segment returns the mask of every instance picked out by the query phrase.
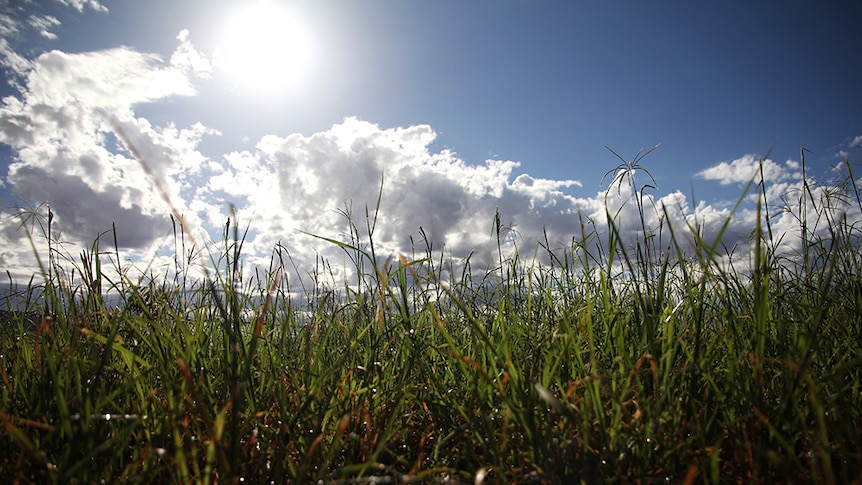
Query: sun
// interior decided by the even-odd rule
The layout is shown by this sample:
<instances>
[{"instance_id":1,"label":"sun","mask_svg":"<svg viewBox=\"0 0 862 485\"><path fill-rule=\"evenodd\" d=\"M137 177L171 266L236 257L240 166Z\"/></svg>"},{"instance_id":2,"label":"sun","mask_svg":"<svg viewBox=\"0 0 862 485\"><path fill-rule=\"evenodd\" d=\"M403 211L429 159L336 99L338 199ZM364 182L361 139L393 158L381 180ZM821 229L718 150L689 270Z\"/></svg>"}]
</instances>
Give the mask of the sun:
<instances>
[{"instance_id":1,"label":"sun","mask_svg":"<svg viewBox=\"0 0 862 485\"><path fill-rule=\"evenodd\" d=\"M230 14L223 28L214 53L214 64L249 88L269 92L296 88L307 77L312 59L312 52L310 38L306 28L295 14L271 1L262 0L254 3L249 2Z\"/></svg>"}]
</instances>

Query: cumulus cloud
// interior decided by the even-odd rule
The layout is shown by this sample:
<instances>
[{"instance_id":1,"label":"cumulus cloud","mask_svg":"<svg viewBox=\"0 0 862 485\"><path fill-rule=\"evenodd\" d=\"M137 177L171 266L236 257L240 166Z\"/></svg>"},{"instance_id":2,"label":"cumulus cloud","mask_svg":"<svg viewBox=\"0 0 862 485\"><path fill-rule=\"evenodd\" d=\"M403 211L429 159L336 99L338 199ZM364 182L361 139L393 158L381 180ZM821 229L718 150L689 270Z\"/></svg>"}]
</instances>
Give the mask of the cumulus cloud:
<instances>
[{"instance_id":1,"label":"cumulus cloud","mask_svg":"<svg viewBox=\"0 0 862 485\"><path fill-rule=\"evenodd\" d=\"M606 251L609 223L614 224L626 249L642 238L644 225L651 236L669 244L671 226L675 229L683 247L694 241L685 235L691 226L706 240L712 241L731 214L728 208L716 208L704 203L692 209L685 195L678 191L663 195L643 194L623 182L590 195L577 194L580 181L541 179L517 172L518 162L491 159L477 165L467 163L448 150L434 151L430 148L437 134L428 125L388 128L354 118L348 118L327 130L309 135L264 136L253 151L228 153L196 194L196 207L206 212L210 225L224 224L226 213L203 201L237 201L239 217L256 230L246 243L252 253L266 255L277 243L289 249L300 266L311 267L319 254L332 261L343 261L336 245L310 238L307 233L352 243L357 234L351 226L350 216L360 239L368 243L367 225L374 225L373 240L379 258L423 251L425 236L435 249L459 262L470 256L473 263L491 268L497 260L495 217L499 214L503 230L502 243L505 254L534 255L539 239L557 251L571 250L573 241L581 241L586 237ZM757 212L742 211L725 234L731 246L749 236ZM642 197L640 209L634 197ZM383 190L377 214L381 185Z\"/></svg>"},{"instance_id":2,"label":"cumulus cloud","mask_svg":"<svg viewBox=\"0 0 862 485\"><path fill-rule=\"evenodd\" d=\"M248 268L266 264L274 247L286 248L301 272L290 276L296 281L322 257L331 263L333 277L350 279L350 265L337 245L310 237L308 233L353 244L373 242L380 260L400 254L423 253L426 242L456 263L470 257L473 264L492 269L498 257L495 217L500 216L503 250L508 254L534 255L539 240L560 252L571 251L572 243L590 237L590 250L606 251L610 223L616 227L624 251L645 238L643 230L664 245L669 244L671 227L684 250L694 243L692 231L709 243L716 239L729 218L722 244L745 264L758 213L754 206L745 206L731 217L731 209L702 202L692 208L683 192L638 191L619 176L613 185L590 195L578 194L580 181L543 179L518 172L518 162L490 159L481 164L469 164L448 150L435 151L431 149L437 133L428 125L387 128L351 117L315 134L263 135L252 150L231 152L210 160L196 150L201 138L214 132L199 123L187 128L153 126L147 119L130 117L119 124L132 145L165 185L194 230L205 229L217 241L233 204L241 225L251 227L245 246ZM38 158L21 148L22 160L11 167L8 182L35 200L50 200L68 235L83 244L116 221L122 244L139 248L165 232L169 209L158 201L136 162L121 154L110 152L98 143L89 145L91 152L84 152L72 141L94 135L68 133L49 154L47 147ZM811 195L803 199L796 163L791 161L771 169L767 190L774 212L771 223L784 254L800 251L802 240L798 233L801 207L813 214L822 209L830 193L828 187L813 185ZM862 219L856 206L833 197L830 206L853 221ZM811 224L809 237L829 237L825 217ZM741 166L722 162L704 172L716 173L730 165L743 174ZM3 130L7 139L22 137L13 130ZM739 158L754 166L753 155ZM137 176L117 175L118 169ZM44 140L35 145L52 145Z\"/></svg>"},{"instance_id":3,"label":"cumulus cloud","mask_svg":"<svg viewBox=\"0 0 862 485\"><path fill-rule=\"evenodd\" d=\"M745 184L751 181L760 182L760 172L762 167L764 182L778 182L793 178L798 178L802 176L797 172L798 162L788 161L783 165L768 159L762 160L752 155L746 155L738 159L728 162L722 162L698 173L697 176L704 179L718 181L721 185L740 184Z\"/></svg>"},{"instance_id":4,"label":"cumulus cloud","mask_svg":"<svg viewBox=\"0 0 862 485\"><path fill-rule=\"evenodd\" d=\"M87 244L116 223L119 245L128 248L152 248L170 229L170 208L152 186L153 178L162 185L181 212L186 212L182 193L207 159L196 149L202 137L217 133L198 123L188 127L178 127L170 123L159 127L134 114L135 106L175 96L189 96L195 92L185 69L166 62L157 56L136 52L126 47L102 51L73 54L50 50L29 63L20 97L9 96L0 102L0 141L14 149L15 157L5 177L6 186L23 201L49 205L54 215L53 230L67 241ZM146 162L145 167L132 157L114 131L118 127ZM0 223L3 227L0 233L8 235L18 218L7 215ZM7 268L15 268L13 254L6 252ZM48 213L46 207L39 211L43 216Z\"/></svg>"},{"instance_id":5,"label":"cumulus cloud","mask_svg":"<svg viewBox=\"0 0 862 485\"><path fill-rule=\"evenodd\" d=\"M374 242L381 254L411 253L422 232L454 258L464 258L473 253L480 259L487 260L494 245L490 233L494 215L499 211L510 227L533 234L543 226L551 226L554 237L576 226L576 212L592 207L590 200L577 198L569 189L580 185L578 181L536 179L525 174L513 176L518 164L511 161L489 160L480 165L470 165L449 151L433 152L429 147L436 135L428 125L384 129L369 122L348 118L326 131L310 135L266 136L260 140L254 153L229 154L224 172L210 180L206 190L212 193L220 191L244 197L252 226L261 230L252 243L262 250L278 241L292 240L295 250L312 257L317 251L327 251L327 247L317 247L297 230L337 239L350 234L348 214L359 228L366 228L366 214L376 219ZM374 216L382 183L383 190L378 215ZM229 180L236 181L230 188L224 183ZM567 216L570 223L560 224Z\"/></svg>"},{"instance_id":6,"label":"cumulus cloud","mask_svg":"<svg viewBox=\"0 0 862 485\"><path fill-rule=\"evenodd\" d=\"M610 187L585 195L579 180L538 178L524 172L517 161L496 159L472 164L448 150L433 150L436 133L428 124L386 128L351 116L314 134L276 133L260 137L252 148L208 158L198 149L203 138L219 132L198 122L187 126L154 122L136 113L137 106L195 93L194 76L206 76L211 67L182 30L170 60L126 48L74 54L54 50L21 64L21 95L0 100L0 142L13 148L16 156L5 177L5 185L29 204L50 203L57 229L69 243L87 244L116 223L120 246L140 260L164 261L159 246L170 229L171 210L181 213L189 230L218 241L233 204L240 223L251 228L246 241L247 268L266 264L274 247L286 248L301 272L310 271L321 256L331 262L333 276L348 278L341 249L308 233L346 242L373 243L379 258L423 251L426 242L451 260L491 268L497 260L497 223L503 230L500 243L506 254L534 255L539 239L555 251L571 251L573 242L590 237L590 250L607 251L610 223L616 227L624 251L646 236L669 244L671 227L683 245L693 242L692 230L709 243L718 237L732 210L703 201L693 206L684 194L630 186L631 177L615 176ZM790 254L802 247L797 224L803 213L814 213L826 204L853 222L862 219L857 206L818 185L803 194L799 162L762 161L766 195L774 210L771 222L784 251ZM20 229L20 219L4 213L0 223L0 262L20 275L33 268L32 253ZM761 161L752 154L721 162L695 175L725 185L759 181ZM725 245L747 258L751 232L757 222L757 209L748 204L735 214L723 234ZM829 237L825 218L810 225L811 236ZM162 186L174 207L167 205L152 183ZM67 5L93 8L97 2L74 2ZM132 146L144 165L130 154Z\"/></svg>"},{"instance_id":7,"label":"cumulus cloud","mask_svg":"<svg viewBox=\"0 0 862 485\"><path fill-rule=\"evenodd\" d=\"M337 261L338 248L312 240L298 230L347 241L352 232L344 213L351 214L363 237L368 207L375 225L373 240L379 256L411 254L423 234L457 262L471 255L473 262L493 266L497 253L494 217L498 214L507 233L502 242L507 255L517 250L522 256L535 254L538 240L548 243L552 249L571 250L572 242L592 238L591 250L606 251L610 223L620 236L619 246L627 251L647 236L664 248L671 242L671 227L682 250L692 251L696 235L709 244L721 237L720 249L727 252L739 270L749 265L752 236L759 219L755 200L765 193L771 211L769 222L779 254L791 259L802 250L804 241L830 239L828 220L846 216L849 221L862 220L858 204L839 194L833 186L808 180L809 190L803 190L800 164L792 159L780 165L771 161L764 162L765 189L754 194L734 213L731 207L702 202L693 208L683 192L662 193L657 189L643 192L627 183L632 179L618 176L613 185L593 194L578 194L579 181L539 179L517 171L519 163L492 159L474 166L446 150L435 152L429 148L436 135L430 126L386 128L351 117L329 129L312 135L264 136L254 151L229 154L220 173L198 194L214 193L243 198L243 215L260 231L251 238L249 245L261 254L280 242L292 251L299 261L310 264L319 253ZM759 173L759 162L754 155L745 155L733 163L721 162L703 172L723 177L705 177L721 182L731 180L740 183ZM800 234L800 219L812 214L807 235ZM381 182L383 189L379 215L374 213ZM759 223L766 227L764 212Z\"/></svg>"}]
</instances>

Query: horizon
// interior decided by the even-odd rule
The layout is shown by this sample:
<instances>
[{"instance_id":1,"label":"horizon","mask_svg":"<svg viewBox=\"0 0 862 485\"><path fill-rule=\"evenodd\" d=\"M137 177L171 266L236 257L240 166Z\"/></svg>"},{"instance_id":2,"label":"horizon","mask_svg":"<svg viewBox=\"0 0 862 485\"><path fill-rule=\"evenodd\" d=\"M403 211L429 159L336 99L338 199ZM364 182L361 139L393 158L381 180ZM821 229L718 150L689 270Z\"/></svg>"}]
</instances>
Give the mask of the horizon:
<instances>
[{"instance_id":1,"label":"horizon","mask_svg":"<svg viewBox=\"0 0 862 485\"><path fill-rule=\"evenodd\" d=\"M862 8L848 3L826 8L804 4L714 6L706 10L675 1L653 7L630 3L627 9L562 3L426 4L283 2L192 2L184 3L57 0L52 3L0 8L0 63L6 80L0 87L0 153L4 161L0 190L5 209L0 220L0 268L25 281L38 269L16 208L50 204L59 240L84 249L116 224L121 258L140 270L173 266L172 210L182 215L196 239L217 242L234 206L239 226L251 228L245 245L248 268L265 267L275 246L287 247L299 268L314 267L319 258L346 261L339 248L303 233L338 239L352 233L344 214L351 211L360 230L383 189L375 241L382 255L408 254L421 233L457 261L473 254L482 263L491 261L496 249L492 227L497 213L503 225L512 228L511 250L530 255L546 233L555 249L580 236L579 217L591 218L601 227L605 211L618 215L621 233L644 238L630 192L613 184L620 166L659 146L636 165L635 190L645 187L648 223L657 227L665 214L676 229L700 225L707 243L716 236L748 183L763 174L764 188L752 189L724 235L727 247L745 247L757 219L756 199L762 192L774 206L792 205L803 188L801 159L815 196L826 195L830 180L846 178L848 165L859 182L862 98L856 85L858 40L852 25ZM798 212L772 214L776 238L789 256L801 247L797 229ZM836 208L852 223L862 220L862 209L851 203ZM161 198L147 171L169 194L170 205ZM814 226L813 234L826 234L826 227Z\"/></svg>"}]
</instances>

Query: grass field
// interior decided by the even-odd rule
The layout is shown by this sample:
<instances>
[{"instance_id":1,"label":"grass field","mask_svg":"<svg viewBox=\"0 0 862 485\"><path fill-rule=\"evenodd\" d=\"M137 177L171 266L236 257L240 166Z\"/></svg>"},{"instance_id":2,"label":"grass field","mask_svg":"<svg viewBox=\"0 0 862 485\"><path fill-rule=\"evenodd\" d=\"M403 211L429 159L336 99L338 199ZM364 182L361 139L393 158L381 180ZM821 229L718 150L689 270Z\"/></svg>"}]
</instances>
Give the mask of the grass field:
<instances>
[{"instance_id":1,"label":"grass field","mask_svg":"<svg viewBox=\"0 0 862 485\"><path fill-rule=\"evenodd\" d=\"M452 268L458 276L439 281L446 260L426 247L411 256L380 262L368 241L337 242L356 264L356 284L316 288L299 298L283 276L286 262L277 249L268 271L241 282L242 236L233 220L222 243L209 247L216 260L203 279L182 278L187 268L134 281L108 275L122 272L119 252L102 238L76 258L54 250L42 269L43 281L31 283L6 314L0 342L0 424L0 480L4 483L175 483L554 483L651 482L674 483L845 483L862 480L862 291L859 226L830 211L806 184L798 202L814 208L799 219L802 253L790 256L777 252L768 221L752 228L752 251L745 270L722 263L728 252L718 242L698 240L696 227L677 227L662 247L654 237L623 245L610 213L608 235L591 234L563 249L540 243L531 257L500 251L499 265L479 275L467 265ZM860 204L852 175L833 191L851 205ZM815 217L828 220L829 238L818 236L809 228ZM760 197L763 211L781 209ZM491 213L500 241L499 216Z\"/></svg>"}]
</instances>

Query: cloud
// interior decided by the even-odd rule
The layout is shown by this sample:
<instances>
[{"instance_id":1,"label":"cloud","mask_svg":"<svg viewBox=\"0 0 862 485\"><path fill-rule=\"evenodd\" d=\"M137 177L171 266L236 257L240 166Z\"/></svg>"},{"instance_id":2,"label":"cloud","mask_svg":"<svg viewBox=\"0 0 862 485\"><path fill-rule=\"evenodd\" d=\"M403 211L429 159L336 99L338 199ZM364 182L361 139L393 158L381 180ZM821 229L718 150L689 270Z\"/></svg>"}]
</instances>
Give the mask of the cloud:
<instances>
[{"instance_id":1,"label":"cloud","mask_svg":"<svg viewBox=\"0 0 862 485\"><path fill-rule=\"evenodd\" d=\"M83 12L84 9L88 7L96 11L104 12L108 12L108 9L98 0L55 0L62 4L76 9L80 12Z\"/></svg>"},{"instance_id":2,"label":"cloud","mask_svg":"<svg viewBox=\"0 0 862 485\"><path fill-rule=\"evenodd\" d=\"M28 59L18 53L13 45L13 41L19 41L24 37L21 27L28 27L33 30L39 35L50 40L57 40L57 35L51 31L52 28L61 25L61 21L53 15L43 15L36 13L30 13L25 20L19 19L20 15L32 10L21 7L15 8L4 8L0 13L0 66L14 76L7 76L6 82L13 87L21 89L21 85L16 78L24 76L31 70L32 66ZM101 12L108 12L107 8L97 0L55 0L59 3L83 12L86 7Z\"/></svg>"},{"instance_id":3,"label":"cloud","mask_svg":"<svg viewBox=\"0 0 862 485\"><path fill-rule=\"evenodd\" d=\"M20 31L18 26L18 22L14 16L5 12L0 12L0 67L6 70L14 76L7 76L7 83L14 87L19 87L14 77L25 74L30 68L30 63L27 59L16 52L8 40L19 35Z\"/></svg>"},{"instance_id":4,"label":"cloud","mask_svg":"<svg viewBox=\"0 0 862 485\"><path fill-rule=\"evenodd\" d=\"M332 261L344 261L338 246L308 237L305 232L350 243L369 241L367 226L372 225L376 254L381 258L423 251L426 237L433 247L455 261L463 261L469 256L475 268L491 268L498 262L495 215L500 214L502 243L505 254L534 255L539 239L561 252L571 251L573 242L589 236L594 243L603 247L608 237L608 214L619 232L622 247L630 247L643 236L642 218L650 233L666 243L670 242L670 226L679 232L684 247L694 239L685 236L689 226L699 227L702 238L715 238L731 211L702 204L692 211L685 195L678 191L663 195L643 194L642 214L628 185L613 186L588 196L576 194L580 181L543 179L516 172L520 165L514 161L490 160L474 166L447 150L434 151L430 148L437 134L428 125L388 128L354 118L348 118L328 129L308 136L298 134L262 136L254 151L228 153L196 196L193 206L206 211L210 225L224 224L226 212L212 209L230 200L237 203L239 218L257 231L245 244L252 254L266 255L278 244L289 249L300 267L313 267L318 255ZM732 226L725 234L730 238L746 238L751 230ZM747 212L739 221L751 227L753 216Z\"/></svg>"},{"instance_id":5,"label":"cloud","mask_svg":"<svg viewBox=\"0 0 862 485\"><path fill-rule=\"evenodd\" d=\"M762 160L752 155L745 155L744 157L728 162L722 162L696 174L699 178L718 181L721 185L740 184L745 184L752 180L760 182L760 172L762 163L763 179L768 182L778 182L792 178L801 178L796 162L788 161L783 166L769 159Z\"/></svg>"},{"instance_id":6,"label":"cloud","mask_svg":"<svg viewBox=\"0 0 862 485\"><path fill-rule=\"evenodd\" d=\"M5 12L0 11L0 37L6 38L17 34L19 30L15 18L11 15Z\"/></svg>"},{"instance_id":7,"label":"cloud","mask_svg":"<svg viewBox=\"0 0 862 485\"><path fill-rule=\"evenodd\" d=\"M197 149L202 137L217 133L199 124L181 129L172 124L156 126L134 114L135 106L177 96L189 96L195 92L184 69L165 63L160 57L123 48L69 55L55 50L43 54L31 62L20 97L7 97L0 102L0 141L14 149L16 157L9 167L5 182L9 190L25 201L48 202L55 215L55 230L75 242L87 242L117 224L120 245L129 248L144 248L154 244L169 231L169 208L152 186L148 169L183 211L182 190L207 160ZM114 125L120 127L146 161L146 168L127 153L114 132Z\"/></svg>"},{"instance_id":8,"label":"cloud","mask_svg":"<svg viewBox=\"0 0 862 485\"><path fill-rule=\"evenodd\" d=\"M539 255L540 261L548 255L536 251L539 239L562 256L587 236L594 258L606 254L610 218L621 238L619 247L627 251L644 238L643 228L664 247L669 243L671 226L682 248L692 250L693 230L709 244L718 237L727 220L722 247L732 252L738 269L748 264L749 246L758 211L747 205L731 217L731 209L702 202L693 208L679 190L665 194L648 190L637 205L633 189L624 182L589 195L576 194L580 181L543 179L517 172L518 162L491 159L474 166L448 150L432 151L436 133L427 125L387 128L351 117L312 135L263 135L252 150L230 152L217 159L207 159L196 150L201 138L214 132L198 123L187 128L153 126L147 119L128 117L120 125L143 159L165 185L193 231L208 230L212 240L219 240L232 203L241 226L251 228L245 243L248 268L268 264L273 247L285 248L300 271L289 276L296 285L322 258L329 262L335 285L351 280L351 265L339 247L305 233L362 245L372 240L380 263L389 256L423 254L426 243L456 264L470 257L477 274L498 262L495 215L500 214L504 254ZM25 189L34 200L50 200L68 238L85 244L116 221L121 245L140 249L156 260L154 249L145 249L169 228L168 210L151 191L136 162L120 154L96 150L90 154L57 148L54 155L14 164L8 179L11 186ZM794 176L795 162L789 162L769 172L776 181L766 185L773 212L772 226L784 255L801 249L799 230L801 182ZM808 213L815 214L826 200L827 187L814 186L815 199L804 200ZM862 220L857 207L832 198L836 213L846 213L851 221ZM829 237L824 218L811 225L811 237ZM76 137L93 138L93 134L66 135L69 146ZM712 173L732 164L721 162L705 172ZM117 176L117 170L138 175ZM738 160L755 160L748 154Z\"/></svg>"},{"instance_id":9,"label":"cloud","mask_svg":"<svg viewBox=\"0 0 862 485\"><path fill-rule=\"evenodd\" d=\"M31 15L28 20L28 24L38 32L42 36L48 39L55 40L58 36L49 30L52 27L60 25L60 21L56 17L50 16Z\"/></svg>"},{"instance_id":10,"label":"cloud","mask_svg":"<svg viewBox=\"0 0 862 485\"><path fill-rule=\"evenodd\" d=\"M54 50L41 55L36 59L34 68L27 78L28 100L31 104L40 103L50 106L79 106L89 109L114 110L120 108L153 101L175 95L191 95L195 92L187 77L181 71L168 67L161 67L161 57L150 54L142 54L127 48L123 47L103 51L75 54L68 54Z\"/></svg>"},{"instance_id":11,"label":"cloud","mask_svg":"<svg viewBox=\"0 0 862 485\"><path fill-rule=\"evenodd\" d=\"M473 164L458 157L454 151L433 149L437 133L428 125L385 127L350 116L315 134L274 133L259 137L253 148L206 156L198 149L203 139L219 132L198 122L184 127L170 122L156 123L135 111L142 105L195 94L194 77L205 77L212 67L190 42L187 30L177 35L178 47L169 59L124 48L73 54L54 50L20 63L21 94L0 100L0 142L14 149L15 157L5 177L5 185L29 204L49 203L64 242L86 245L116 222L120 247L139 261L169 262L161 247L170 231L170 211L181 212L195 238L219 240L232 204L242 226L251 228L245 246L248 270L266 264L274 247L285 248L300 270L290 276L294 283L325 258L338 284L350 277L349 263L339 246L311 237L307 233L354 244L373 243L378 258L423 252L426 243L434 248L434 257L442 255L459 264L469 258L478 273L499 263L496 216L500 223L500 247L508 256L517 251L524 258L547 255L536 247L539 240L561 255L573 252L573 243L589 238L588 247L599 260L607 251L611 222L621 237L618 247L629 250L646 236L668 245L671 226L684 249L694 242L693 231L709 243L719 236L732 211L704 201L693 207L682 192L636 191L619 176L611 186L585 195L579 180L538 178L524 172L516 160L491 160ZM789 255L801 248L798 225L803 209L812 214L829 199L835 214L845 214L850 221L862 220L857 206L830 195L827 188L813 184L812 197L802 200L800 164L764 160L762 166L776 240ZM19 276L33 269L32 252L15 216L6 212L0 219L0 262ZM752 154L722 162L696 174L724 185L745 183L760 174L761 161ZM758 213L749 203L732 217L723 234L724 244L745 260ZM829 237L822 221L810 225L813 236ZM167 205L153 185L154 181L165 190L174 207ZM128 153L132 145L144 165ZM76 2L82 8L92 3Z\"/></svg>"},{"instance_id":12,"label":"cloud","mask_svg":"<svg viewBox=\"0 0 862 485\"><path fill-rule=\"evenodd\" d=\"M179 33L176 38L180 42L179 46L175 50L170 59L171 66L193 73L203 78L209 78L212 70L212 64L209 58L195 48L189 39L190 34L187 29L183 29Z\"/></svg>"}]
</instances>

